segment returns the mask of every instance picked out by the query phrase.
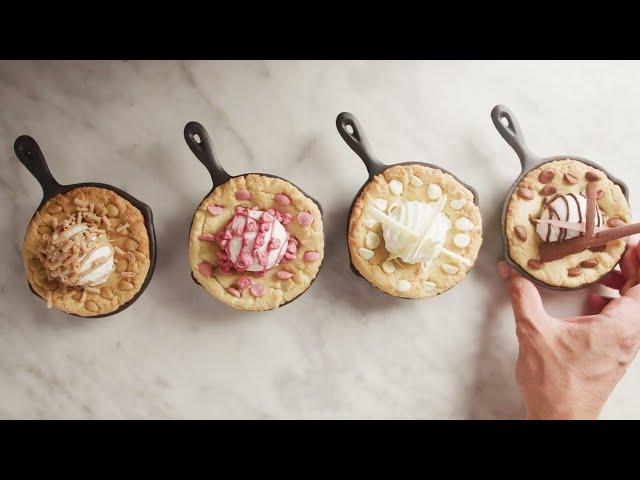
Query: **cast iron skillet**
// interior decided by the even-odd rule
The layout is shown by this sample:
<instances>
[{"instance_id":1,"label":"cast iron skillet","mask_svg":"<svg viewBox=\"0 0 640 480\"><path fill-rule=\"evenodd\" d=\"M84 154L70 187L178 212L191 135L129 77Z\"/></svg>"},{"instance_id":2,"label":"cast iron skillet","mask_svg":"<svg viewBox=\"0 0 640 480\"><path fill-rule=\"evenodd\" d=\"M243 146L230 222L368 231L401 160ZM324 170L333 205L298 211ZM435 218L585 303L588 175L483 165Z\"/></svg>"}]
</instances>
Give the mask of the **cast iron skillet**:
<instances>
[{"instance_id":1,"label":"cast iron skillet","mask_svg":"<svg viewBox=\"0 0 640 480\"><path fill-rule=\"evenodd\" d=\"M337 116L336 125L339 133L347 144L363 161L368 171L368 178L364 183L355 196L352 202L347 220L347 242L348 240L349 224L353 208L362 191L375 176L382 173L387 169L395 166L404 165L421 165L440 170L450 175L457 181L472 192L474 199L474 204L478 205L478 195L475 189L462 181L451 172L439 166L432 164L420 162L406 162L388 165L380 161L375 155L360 123L354 115L348 112L342 112ZM350 247L348 248L351 271L357 276L365 279L358 271L353 264ZM393 295L383 292L396 298L406 298ZM349 126L353 132L348 131Z\"/></svg>"},{"instance_id":2,"label":"cast iron skillet","mask_svg":"<svg viewBox=\"0 0 640 480\"><path fill-rule=\"evenodd\" d=\"M35 140L29 136L24 135L17 138L14 144L14 151L20 162L25 166L41 185L43 192L43 198L30 221L49 199L59 194L81 187L96 187L110 190L127 200L142 212L150 246L150 266L146 277L139 290L132 299L112 312L104 314L85 317L81 315L71 313L69 314L83 318L98 318L110 316L120 312L127 308L136 301L146 288L151 280L155 269L157 252L157 247L154 228L152 211L149 206L122 190L107 184L89 182L66 185L59 184L52 175L42 152ZM29 287L33 294L41 298L34 290L28 281Z\"/></svg>"},{"instance_id":3,"label":"cast iron skillet","mask_svg":"<svg viewBox=\"0 0 640 480\"><path fill-rule=\"evenodd\" d=\"M505 105L496 105L491 112L491 118L497 130L507 143L513 148L520 160L522 171L508 191L502 209L501 226L503 245L503 254L507 263L533 282L546 288L565 291L578 290L598 282L599 280L576 287L559 287L549 285L535 278L510 257L508 240L506 234L506 214L511 195L524 176L534 169L542 165L553 161L569 159L581 162L594 167L604 172L612 182L619 186L628 202L628 189L625 183L612 175L602 167L596 163L584 158L570 155L555 156L542 158L531 152L526 144L522 131L513 113ZM508 125L502 124L502 119L506 120Z\"/></svg>"},{"instance_id":4,"label":"cast iron skillet","mask_svg":"<svg viewBox=\"0 0 640 480\"><path fill-rule=\"evenodd\" d=\"M232 176L227 173L218 159L214 150L212 141L204 126L197 122L193 121L186 124L184 131L184 137L187 144L191 150L198 159L205 167L209 173L213 184L211 189L203 198L199 204L217 188L233 178L249 175L257 175L281 179L298 188L304 195L315 203L320 211L321 217L323 220L323 211L320 203L297 186L291 182L281 177L275 175L262 173L248 173ZM303 292L299 295L291 300L283 303L275 308L280 308L294 301L307 292L319 274L324 262L324 256L319 267L318 273ZM194 282L201 286L194 276L191 272L191 276ZM195 216L195 211L192 219L191 226ZM191 225L188 234L190 235Z\"/></svg>"}]
</instances>

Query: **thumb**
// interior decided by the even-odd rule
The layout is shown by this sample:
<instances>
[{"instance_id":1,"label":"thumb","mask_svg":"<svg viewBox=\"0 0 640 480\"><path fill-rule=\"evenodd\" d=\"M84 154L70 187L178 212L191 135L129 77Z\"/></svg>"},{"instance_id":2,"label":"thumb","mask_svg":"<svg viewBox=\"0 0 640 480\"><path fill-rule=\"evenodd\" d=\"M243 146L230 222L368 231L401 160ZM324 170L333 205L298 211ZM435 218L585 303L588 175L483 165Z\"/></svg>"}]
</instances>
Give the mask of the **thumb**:
<instances>
[{"instance_id":1,"label":"thumb","mask_svg":"<svg viewBox=\"0 0 640 480\"><path fill-rule=\"evenodd\" d=\"M550 318L544 307L539 291L533 283L513 270L506 262L502 261L498 263L498 269L506 285L510 295L512 306L517 324L526 323L536 325L540 325Z\"/></svg>"}]
</instances>

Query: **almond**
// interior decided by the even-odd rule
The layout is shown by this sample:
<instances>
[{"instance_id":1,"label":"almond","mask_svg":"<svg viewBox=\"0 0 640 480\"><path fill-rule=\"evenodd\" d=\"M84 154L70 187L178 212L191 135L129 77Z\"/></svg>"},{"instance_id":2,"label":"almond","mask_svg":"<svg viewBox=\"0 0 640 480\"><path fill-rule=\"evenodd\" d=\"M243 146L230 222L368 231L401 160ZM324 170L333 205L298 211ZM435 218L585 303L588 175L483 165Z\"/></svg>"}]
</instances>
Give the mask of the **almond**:
<instances>
[{"instance_id":1,"label":"almond","mask_svg":"<svg viewBox=\"0 0 640 480\"><path fill-rule=\"evenodd\" d=\"M53 214L58 213L59 213L62 211L62 207L60 205L54 204L48 208L49 213Z\"/></svg>"},{"instance_id":2,"label":"almond","mask_svg":"<svg viewBox=\"0 0 640 480\"><path fill-rule=\"evenodd\" d=\"M109 287L103 287L100 292L100 295L104 298L109 300L113 298L114 295L112 289Z\"/></svg>"},{"instance_id":3,"label":"almond","mask_svg":"<svg viewBox=\"0 0 640 480\"><path fill-rule=\"evenodd\" d=\"M585 268L595 268L598 264L598 260L596 259L587 259L589 260L585 260L580 263L580 267Z\"/></svg>"},{"instance_id":4,"label":"almond","mask_svg":"<svg viewBox=\"0 0 640 480\"><path fill-rule=\"evenodd\" d=\"M520 187L517 189L517 193L519 197L525 200L529 200L533 199L534 195L532 190L528 188L524 187Z\"/></svg>"},{"instance_id":5,"label":"almond","mask_svg":"<svg viewBox=\"0 0 640 480\"><path fill-rule=\"evenodd\" d=\"M119 216L119 209L113 204L108 204L106 207L107 213L107 217L109 217L114 218Z\"/></svg>"},{"instance_id":6,"label":"almond","mask_svg":"<svg viewBox=\"0 0 640 480\"><path fill-rule=\"evenodd\" d=\"M38 225L37 231L41 234L51 234L52 232L52 227L44 223L39 226Z\"/></svg>"},{"instance_id":7,"label":"almond","mask_svg":"<svg viewBox=\"0 0 640 480\"><path fill-rule=\"evenodd\" d=\"M139 244L135 240L131 239L127 239L124 245L125 249L129 251L134 251L138 248Z\"/></svg>"},{"instance_id":8,"label":"almond","mask_svg":"<svg viewBox=\"0 0 640 480\"><path fill-rule=\"evenodd\" d=\"M97 312L98 312L99 308L97 304L96 303L92 301L88 301L85 305L86 309L94 313Z\"/></svg>"},{"instance_id":9,"label":"almond","mask_svg":"<svg viewBox=\"0 0 640 480\"><path fill-rule=\"evenodd\" d=\"M578 267L572 267L567 270L569 276L572 277L576 277L578 276L582 273L582 269Z\"/></svg>"},{"instance_id":10,"label":"almond","mask_svg":"<svg viewBox=\"0 0 640 480\"><path fill-rule=\"evenodd\" d=\"M620 226L625 224L625 223L621 218L617 217L613 217L613 218L608 219L607 224L610 228L612 228Z\"/></svg>"},{"instance_id":11,"label":"almond","mask_svg":"<svg viewBox=\"0 0 640 480\"><path fill-rule=\"evenodd\" d=\"M564 182L569 185L573 185L577 184L578 180L575 176L569 173L565 173L563 177Z\"/></svg>"},{"instance_id":12,"label":"almond","mask_svg":"<svg viewBox=\"0 0 640 480\"><path fill-rule=\"evenodd\" d=\"M557 189L555 186L551 185L547 185L541 189L540 192L541 195L546 196L555 195L553 194L557 193Z\"/></svg>"},{"instance_id":13,"label":"almond","mask_svg":"<svg viewBox=\"0 0 640 480\"><path fill-rule=\"evenodd\" d=\"M539 175L538 179L541 183L546 184L550 182L554 179L555 175L554 171L549 169L544 169Z\"/></svg>"},{"instance_id":14,"label":"almond","mask_svg":"<svg viewBox=\"0 0 640 480\"><path fill-rule=\"evenodd\" d=\"M132 290L134 287L134 285L132 283L125 280L123 280L119 282L118 286L121 290L126 291Z\"/></svg>"},{"instance_id":15,"label":"almond","mask_svg":"<svg viewBox=\"0 0 640 480\"><path fill-rule=\"evenodd\" d=\"M538 260L532 259L531 259L527 261L527 266L532 269L537 270L543 267L543 263Z\"/></svg>"},{"instance_id":16,"label":"almond","mask_svg":"<svg viewBox=\"0 0 640 480\"><path fill-rule=\"evenodd\" d=\"M514 228L514 232L519 239L523 241L526 241L528 236L527 233L526 228L521 225L516 225Z\"/></svg>"},{"instance_id":17,"label":"almond","mask_svg":"<svg viewBox=\"0 0 640 480\"><path fill-rule=\"evenodd\" d=\"M591 171L590 171L585 174L586 181L593 182L600 180L600 176L597 174Z\"/></svg>"}]
</instances>

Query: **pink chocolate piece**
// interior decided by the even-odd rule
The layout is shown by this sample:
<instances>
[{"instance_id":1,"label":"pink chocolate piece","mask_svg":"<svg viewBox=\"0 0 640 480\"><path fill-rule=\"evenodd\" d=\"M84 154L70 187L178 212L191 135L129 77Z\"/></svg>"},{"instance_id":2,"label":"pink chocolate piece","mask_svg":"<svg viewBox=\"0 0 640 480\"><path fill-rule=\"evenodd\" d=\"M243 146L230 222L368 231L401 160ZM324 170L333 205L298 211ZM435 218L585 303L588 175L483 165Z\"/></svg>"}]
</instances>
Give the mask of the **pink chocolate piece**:
<instances>
[{"instance_id":1,"label":"pink chocolate piece","mask_svg":"<svg viewBox=\"0 0 640 480\"><path fill-rule=\"evenodd\" d=\"M244 276L240 276L236 281L236 286L242 290L243 290L251 286L253 282L252 281L249 277Z\"/></svg>"},{"instance_id":2,"label":"pink chocolate piece","mask_svg":"<svg viewBox=\"0 0 640 480\"><path fill-rule=\"evenodd\" d=\"M227 292L235 297L238 297L238 299L241 295L239 291L236 288L230 287L228 289L227 287Z\"/></svg>"},{"instance_id":3,"label":"pink chocolate piece","mask_svg":"<svg viewBox=\"0 0 640 480\"><path fill-rule=\"evenodd\" d=\"M215 234L211 233L203 233L197 238L202 241L207 241L212 242L216 241L216 237Z\"/></svg>"},{"instance_id":4,"label":"pink chocolate piece","mask_svg":"<svg viewBox=\"0 0 640 480\"><path fill-rule=\"evenodd\" d=\"M202 262L198 265L198 269L201 274L205 276L209 277L213 275L214 269L212 265L206 262Z\"/></svg>"},{"instance_id":5,"label":"pink chocolate piece","mask_svg":"<svg viewBox=\"0 0 640 480\"><path fill-rule=\"evenodd\" d=\"M313 217L310 213L306 212L299 212L297 216L297 220L300 225L305 226L311 225L313 222Z\"/></svg>"},{"instance_id":6,"label":"pink chocolate piece","mask_svg":"<svg viewBox=\"0 0 640 480\"><path fill-rule=\"evenodd\" d=\"M320 258L320 254L317 252L311 251L309 251L304 254L303 259L304 257L305 262L312 262L317 260Z\"/></svg>"},{"instance_id":7,"label":"pink chocolate piece","mask_svg":"<svg viewBox=\"0 0 640 480\"><path fill-rule=\"evenodd\" d=\"M289 224L292 220L292 215L289 213L283 213L281 222L284 226L285 225Z\"/></svg>"},{"instance_id":8,"label":"pink chocolate piece","mask_svg":"<svg viewBox=\"0 0 640 480\"><path fill-rule=\"evenodd\" d=\"M240 190L235 193L236 200L249 200L251 197L251 193L245 190Z\"/></svg>"},{"instance_id":9,"label":"pink chocolate piece","mask_svg":"<svg viewBox=\"0 0 640 480\"><path fill-rule=\"evenodd\" d=\"M284 280L291 278L294 274L290 272L282 270L281 270L276 273L276 274L279 279Z\"/></svg>"},{"instance_id":10,"label":"pink chocolate piece","mask_svg":"<svg viewBox=\"0 0 640 480\"><path fill-rule=\"evenodd\" d=\"M255 296L256 297L260 297L264 295L265 295L266 291L265 286L262 284L255 284L251 286L250 290L251 294Z\"/></svg>"},{"instance_id":11,"label":"pink chocolate piece","mask_svg":"<svg viewBox=\"0 0 640 480\"><path fill-rule=\"evenodd\" d=\"M291 204L291 200L290 199L287 195L283 194L276 194L274 198L275 202L279 205L283 206L287 206Z\"/></svg>"},{"instance_id":12,"label":"pink chocolate piece","mask_svg":"<svg viewBox=\"0 0 640 480\"><path fill-rule=\"evenodd\" d=\"M216 216L221 214L222 212L223 214L224 209L223 207L216 205L209 205L207 208L210 214Z\"/></svg>"}]
</instances>

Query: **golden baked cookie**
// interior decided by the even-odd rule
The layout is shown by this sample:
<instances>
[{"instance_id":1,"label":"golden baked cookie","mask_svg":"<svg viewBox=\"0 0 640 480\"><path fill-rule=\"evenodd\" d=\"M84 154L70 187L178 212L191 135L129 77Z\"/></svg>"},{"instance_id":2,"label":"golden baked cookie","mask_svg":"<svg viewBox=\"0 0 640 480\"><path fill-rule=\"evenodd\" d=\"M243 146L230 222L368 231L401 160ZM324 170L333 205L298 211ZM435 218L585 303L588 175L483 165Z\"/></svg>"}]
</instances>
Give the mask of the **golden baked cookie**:
<instances>
[{"instance_id":1,"label":"golden baked cookie","mask_svg":"<svg viewBox=\"0 0 640 480\"><path fill-rule=\"evenodd\" d=\"M150 265L150 244L142 213L128 201L111 190L97 187L80 187L50 198L36 213L27 228L23 248L23 259L29 283L35 292L47 302L49 307L54 307L64 312L87 317L111 313L133 299L145 281Z\"/></svg>"},{"instance_id":2,"label":"golden baked cookie","mask_svg":"<svg viewBox=\"0 0 640 480\"><path fill-rule=\"evenodd\" d=\"M623 238L607 242L606 247L589 249L546 263L540 262L539 246L542 242L563 240L579 236L579 232L546 224L536 223L536 219L566 221L574 223L583 223L586 204L584 193L588 182L596 182L598 191L596 202L599 208L596 218L596 227L606 228L630 222L631 212L623 191L600 170L577 160L566 159L546 163L526 174L515 189L509 200L504 225L511 259L538 280L553 287L576 288L596 281L615 267L623 255L626 243Z\"/></svg>"},{"instance_id":3,"label":"golden baked cookie","mask_svg":"<svg viewBox=\"0 0 640 480\"><path fill-rule=\"evenodd\" d=\"M308 288L317 275L324 257L324 233L321 212L316 203L292 184L282 179L263 175L249 174L235 177L214 189L200 204L193 218L189 239L189 258L194 279L217 299L237 309L259 311L274 309L296 298Z\"/></svg>"},{"instance_id":4,"label":"golden baked cookie","mask_svg":"<svg viewBox=\"0 0 640 480\"><path fill-rule=\"evenodd\" d=\"M365 279L384 292L397 297L416 299L434 296L451 288L464 279L477 257L482 241L482 220L472 192L449 174L438 169L416 164L391 166L366 184L355 201L349 218L348 243L352 264Z\"/></svg>"}]
</instances>

